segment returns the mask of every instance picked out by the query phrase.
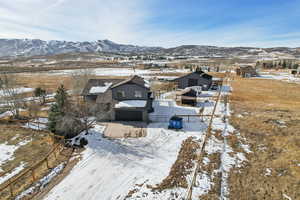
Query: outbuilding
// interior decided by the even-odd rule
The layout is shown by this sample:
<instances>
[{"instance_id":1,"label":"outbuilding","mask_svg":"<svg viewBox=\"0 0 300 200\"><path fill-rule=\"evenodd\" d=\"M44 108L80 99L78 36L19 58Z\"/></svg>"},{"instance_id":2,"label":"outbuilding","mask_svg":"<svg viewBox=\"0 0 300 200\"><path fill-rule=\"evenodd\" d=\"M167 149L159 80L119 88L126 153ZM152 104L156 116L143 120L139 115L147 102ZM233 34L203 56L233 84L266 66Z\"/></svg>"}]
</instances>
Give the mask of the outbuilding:
<instances>
[{"instance_id":1,"label":"outbuilding","mask_svg":"<svg viewBox=\"0 0 300 200\"><path fill-rule=\"evenodd\" d=\"M179 95L176 95L180 97L181 104L191 105L192 106L196 106L197 104L197 98L200 96L201 92L201 87L199 86L193 86L195 87L191 87L187 88L179 93Z\"/></svg>"}]
</instances>

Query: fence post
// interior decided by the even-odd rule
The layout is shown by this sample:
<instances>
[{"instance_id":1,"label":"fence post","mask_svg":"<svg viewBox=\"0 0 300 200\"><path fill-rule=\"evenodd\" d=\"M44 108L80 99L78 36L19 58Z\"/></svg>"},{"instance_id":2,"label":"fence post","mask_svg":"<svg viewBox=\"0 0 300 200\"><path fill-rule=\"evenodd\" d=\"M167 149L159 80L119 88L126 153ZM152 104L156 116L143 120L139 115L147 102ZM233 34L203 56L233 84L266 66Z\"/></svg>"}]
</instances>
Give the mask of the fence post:
<instances>
[{"instance_id":1,"label":"fence post","mask_svg":"<svg viewBox=\"0 0 300 200\"><path fill-rule=\"evenodd\" d=\"M31 169L32 173L33 183L34 183L36 179L34 171L34 168Z\"/></svg>"},{"instance_id":2,"label":"fence post","mask_svg":"<svg viewBox=\"0 0 300 200\"><path fill-rule=\"evenodd\" d=\"M55 159L56 160L57 159L56 150L56 148L53 152Z\"/></svg>"},{"instance_id":3,"label":"fence post","mask_svg":"<svg viewBox=\"0 0 300 200\"><path fill-rule=\"evenodd\" d=\"M46 157L45 161L46 159L46 165L48 170L50 167L49 168L48 157Z\"/></svg>"},{"instance_id":4,"label":"fence post","mask_svg":"<svg viewBox=\"0 0 300 200\"><path fill-rule=\"evenodd\" d=\"M9 180L9 186L11 199L13 199L14 195L13 192L13 188L11 180Z\"/></svg>"}]
</instances>

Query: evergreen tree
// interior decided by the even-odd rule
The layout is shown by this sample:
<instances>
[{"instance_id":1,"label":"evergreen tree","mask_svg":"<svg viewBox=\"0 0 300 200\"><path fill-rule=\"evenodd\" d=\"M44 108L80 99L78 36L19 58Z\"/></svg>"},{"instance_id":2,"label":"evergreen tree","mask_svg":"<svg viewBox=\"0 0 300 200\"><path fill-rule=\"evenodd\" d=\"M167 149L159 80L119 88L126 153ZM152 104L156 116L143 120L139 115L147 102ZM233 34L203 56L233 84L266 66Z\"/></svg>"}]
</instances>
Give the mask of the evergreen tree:
<instances>
[{"instance_id":1,"label":"evergreen tree","mask_svg":"<svg viewBox=\"0 0 300 200\"><path fill-rule=\"evenodd\" d=\"M68 103L68 95L66 90L62 84L57 90L56 92L55 99L55 103L51 106L48 118L48 129L53 132L56 132L56 126L58 121L63 118L67 109Z\"/></svg>"},{"instance_id":2,"label":"evergreen tree","mask_svg":"<svg viewBox=\"0 0 300 200\"><path fill-rule=\"evenodd\" d=\"M57 106L58 104L59 111L60 109L63 113L63 111L68 105L68 96L67 91L64 87L64 85L60 85L56 92L55 99Z\"/></svg>"},{"instance_id":3,"label":"evergreen tree","mask_svg":"<svg viewBox=\"0 0 300 200\"><path fill-rule=\"evenodd\" d=\"M48 119L48 128L51 132L55 132L56 131L56 127L57 121L58 121L61 116L62 118L62 113L59 111L58 106L56 103L54 104L52 104L52 105L49 112Z\"/></svg>"}]
</instances>

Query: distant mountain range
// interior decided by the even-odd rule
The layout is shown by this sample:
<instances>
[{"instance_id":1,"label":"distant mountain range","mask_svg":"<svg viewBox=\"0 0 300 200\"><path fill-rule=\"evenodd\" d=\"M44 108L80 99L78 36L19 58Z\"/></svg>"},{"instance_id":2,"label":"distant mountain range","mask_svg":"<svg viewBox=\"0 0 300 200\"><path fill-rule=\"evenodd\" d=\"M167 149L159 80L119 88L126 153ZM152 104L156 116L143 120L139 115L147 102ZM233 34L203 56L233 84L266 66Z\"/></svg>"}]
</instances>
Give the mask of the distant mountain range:
<instances>
[{"instance_id":1,"label":"distant mountain range","mask_svg":"<svg viewBox=\"0 0 300 200\"><path fill-rule=\"evenodd\" d=\"M108 40L100 40L92 42L81 42L59 41L55 40L49 41L45 41L37 39L0 39L0 57L17 56L51 55L67 53L89 52L93 53L100 52L123 53L152 53L166 55L198 56L211 57L223 57L246 56L256 55L264 53L266 54L271 53L278 53L290 56L300 57L300 48L277 47L275 48L262 48L264 49L248 47L219 47L215 46L193 45L185 45L172 48L152 47L118 44Z\"/></svg>"}]
</instances>

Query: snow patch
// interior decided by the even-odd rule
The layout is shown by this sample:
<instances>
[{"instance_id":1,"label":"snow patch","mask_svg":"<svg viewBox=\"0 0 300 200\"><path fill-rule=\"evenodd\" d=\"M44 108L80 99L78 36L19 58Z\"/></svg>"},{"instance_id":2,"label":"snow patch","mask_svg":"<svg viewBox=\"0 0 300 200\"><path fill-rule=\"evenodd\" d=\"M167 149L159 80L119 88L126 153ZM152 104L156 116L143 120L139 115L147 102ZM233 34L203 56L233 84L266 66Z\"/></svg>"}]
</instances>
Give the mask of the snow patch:
<instances>
[{"instance_id":1,"label":"snow patch","mask_svg":"<svg viewBox=\"0 0 300 200\"><path fill-rule=\"evenodd\" d=\"M273 171L269 168L266 168L265 171L264 175L267 176L271 176L272 172Z\"/></svg>"},{"instance_id":2,"label":"snow patch","mask_svg":"<svg viewBox=\"0 0 300 200\"><path fill-rule=\"evenodd\" d=\"M135 107L145 107L147 102L146 100L125 100L127 101L123 101L117 102L119 103L115 105L115 108L126 108L130 107L128 108Z\"/></svg>"},{"instance_id":3,"label":"snow patch","mask_svg":"<svg viewBox=\"0 0 300 200\"><path fill-rule=\"evenodd\" d=\"M19 94L26 93L34 91L34 89L32 88L28 88L22 87L20 88L13 88L11 89L14 95L15 94ZM0 90L0 96L8 96L5 91L6 90Z\"/></svg>"},{"instance_id":4,"label":"snow patch","mask_svg":"<svg viewBox=\"0 0 300 200\"><path fill-rule=\"evenodd\" d=\"M0 184L4 183L6 181L12 177L16 175L22 171L25 167L25 165L22 161L21 164L17 167L13 169L10 173L5 174L5 175L0 177Z\"/></svg>"},{"instance_id":5,"label":"snow patch","mask_svg":"<svg viewBox=\"0 0 300 200\"><path fill-rule=\"evenodd\" d=\"M52 169L50 173L41 179L33 186L29 188L24 191L14 199L19 200L20 200L27 196L28 195L32 194L38 190L42 189L56 176L64 169L65 163L61 163L53 169Z\"/></svg>"},{"instance_id":6,"label":"snow patch","mask_svg":"<svg viewBox=\"0 0 300 200\"><path fill-rule=\"evenodd\" d=\"M112 84L113 83L104 83L105 86L95 86L91 87L90 91L88 92L91 94L105 93Z\"/></svg>"},{"instance_id":7,"label":"snow patch","mask_svg":"<svg viewBox=\"0 0 300 200\"><path fill-rule=\"evenodd\" d=\"M3 165L5 163L10 160L13 160L14 158L13 154L18 148L27 144L32 141L31 139L29 140L25 140L21 142L16 145L8 145L7 142L0 144L0 166ZM3 171L0 167L0 172Z\"/></svg>"}]
</instances>

